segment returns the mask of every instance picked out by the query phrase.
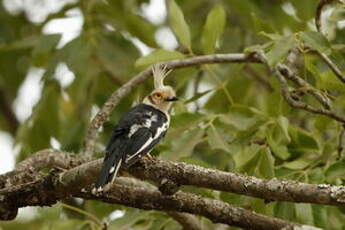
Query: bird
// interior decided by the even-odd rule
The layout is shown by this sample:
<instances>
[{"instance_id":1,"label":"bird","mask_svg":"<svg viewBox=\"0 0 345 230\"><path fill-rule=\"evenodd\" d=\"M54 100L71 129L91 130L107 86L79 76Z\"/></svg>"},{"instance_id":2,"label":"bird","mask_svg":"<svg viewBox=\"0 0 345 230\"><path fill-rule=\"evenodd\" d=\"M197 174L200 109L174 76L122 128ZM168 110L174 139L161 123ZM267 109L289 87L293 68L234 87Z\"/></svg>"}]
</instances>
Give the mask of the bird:
<instances>
[{"instance_id":1,"label":"bird","mask_svg":"<svg viewBox=\"0 0 345 230\"><path fill-rule=\"evenodd\" d=\"M145 97L141 103L133 107L125 114L122 117L114 128L111 137L106 145L105 156L103 161L102 168L94 187L93 193L97 193L102 192L105 185L113 183L120 168L128 168L136 162L142 157L148 154L164 137L169 127L170 121L170 117L169 113L173 103L178 100L175 90L170 86L164 85L164 80L171 70L168 71L166 65L154 65L152 68L152 73L154 80L154 89L150 94Z\"/></svg>"}]
</instances>

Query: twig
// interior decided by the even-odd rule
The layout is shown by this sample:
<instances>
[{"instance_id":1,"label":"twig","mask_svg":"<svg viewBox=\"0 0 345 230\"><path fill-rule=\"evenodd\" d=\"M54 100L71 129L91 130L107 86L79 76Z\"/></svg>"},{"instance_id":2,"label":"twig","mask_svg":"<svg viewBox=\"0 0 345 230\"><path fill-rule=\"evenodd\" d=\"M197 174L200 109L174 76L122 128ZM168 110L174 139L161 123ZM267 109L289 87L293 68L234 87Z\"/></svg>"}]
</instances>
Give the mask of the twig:
<instances>
[{"instance_id":1,"label":"twig","mask_svg":"<svg viewBox=\"0 0 345 230\"><path fill-rule=\"evenodd\" d=\"M312 113L324 115L342 123L345 123L345 119L339 116L333 112L329 110L327 110L320 108L316 108L305 103L300 101L297 101L293 99L289 90L288 85L284 77L288 78L289 74L290 76L289 69L285 66L281 64L280 63L277 67L277 73L276 75L280 83L283 97L290 106L300 109L308 111Z\"/></svg>"},{"instance_id":2,"label":"twig","mask_svg":"<svg viewBox=\"0 0 345 230\"><path fill-rule=\"evenodd\" d=\"M332 60L325 54L321 52L316 50L315 52L320 56L329 67L339 80L343 82L344 84L345 82L345 77L342 72L338 67L336 64L334 64Z\"/></svg>"},{"instance_id":3,"label":"twig","mask_svg":"<svg viewBox=\"0 0 345 230\"><path fill-rule=\"evenodd\" d=\"M125 84L113 93L104 104L100 110L92 120L88 128L84 142L84 154L90 155L94 150L95 143L97 136L98 130L109 117L111 113L115 107L120 101L124 97L131 92L134 88L140 84L149 77L151 76L152 72L151 68L146 69L138 74ZM203 64L220 63L236 63L251 62L256 63L260 62L256 55L252 54L244 54L240 53L238 54L219 54L199 56L183 59L174 60L162 63L162 64L166 65L168 69L173 69L186 67L199 65Z\"/></svg>"},{"instance_id":4,"label":"twig","mask_svg":"<svg viewBox=\"0 0 345 230\"><path fill-rule=\"evenodd\" d=\"M326 96L321 93L306 81L300 77L296 74L292 73L287 66L286 66L282 64L277 68L280 68L280 71L285 71L284 77L289 80L290 80L300 87L301 87L307 92L312 95L315 99L319 101L320 103L325 109L330 110L331 108L330 101Z\"/></svg>"}]
</instances>

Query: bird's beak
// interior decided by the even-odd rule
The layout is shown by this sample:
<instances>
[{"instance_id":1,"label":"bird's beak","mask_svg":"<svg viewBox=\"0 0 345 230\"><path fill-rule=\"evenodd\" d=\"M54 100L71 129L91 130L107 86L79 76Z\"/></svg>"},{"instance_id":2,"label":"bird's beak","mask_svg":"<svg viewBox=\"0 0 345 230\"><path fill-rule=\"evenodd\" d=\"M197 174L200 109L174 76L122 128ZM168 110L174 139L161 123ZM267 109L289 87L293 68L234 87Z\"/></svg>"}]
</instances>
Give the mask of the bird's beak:
<instances>
[{"instance_id":1,"label":"bird's beak","mask_svg":"<svg viewBox=\"0 0 345 230\"><path fill-rule=\"evenodd\" d=\"M180 100L176 97L171 97L173 98L168 98L164 100L166 101L170 101L171 102Z\"/></svg>"}]
</instances>

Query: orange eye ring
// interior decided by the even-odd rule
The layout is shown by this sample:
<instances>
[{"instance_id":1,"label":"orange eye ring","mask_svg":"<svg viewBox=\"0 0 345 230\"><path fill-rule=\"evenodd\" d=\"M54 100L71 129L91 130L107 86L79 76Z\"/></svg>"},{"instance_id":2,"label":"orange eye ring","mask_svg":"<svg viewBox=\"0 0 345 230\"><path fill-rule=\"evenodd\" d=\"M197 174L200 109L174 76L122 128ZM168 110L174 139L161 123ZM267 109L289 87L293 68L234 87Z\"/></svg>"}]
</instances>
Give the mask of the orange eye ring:
<instances>
[{"instance_id":1,"label":"orange eye ring","mask_svg":"<svg viewBox=\"0 0 345 230\"><path fill-rule=\"evenodd\" d=\"M157 100L158 100L162 99L162 95L160 93L156 93L152 96Z\"/></svg>"}]
</instances>

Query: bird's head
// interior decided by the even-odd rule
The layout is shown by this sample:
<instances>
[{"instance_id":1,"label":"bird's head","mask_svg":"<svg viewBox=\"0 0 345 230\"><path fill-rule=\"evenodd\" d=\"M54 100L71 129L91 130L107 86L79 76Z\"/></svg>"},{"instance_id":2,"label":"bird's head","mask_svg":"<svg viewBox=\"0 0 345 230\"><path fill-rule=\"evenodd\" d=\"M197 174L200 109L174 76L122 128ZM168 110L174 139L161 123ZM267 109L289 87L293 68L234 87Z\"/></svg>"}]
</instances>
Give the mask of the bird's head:
<instances>
[{"instance_id":1,"label":"bird's head","mask_svg":"<svg viewBox=\"0 0 345 230\"><path fill-rule=\"evenodd\" d=\"M178 100L178 99L174 90L171 86L165 86L164 83L164 79L170 72L171 71L167 71L166 66L155 65L152 70L154 79L154 85L155 89L144 99L144 103L151 105L160 110L166 113L168 113L169 109L170 109L173 102Z\"/></svg>"}]
</instances>

